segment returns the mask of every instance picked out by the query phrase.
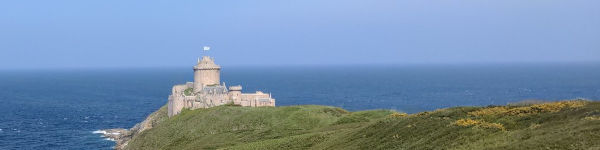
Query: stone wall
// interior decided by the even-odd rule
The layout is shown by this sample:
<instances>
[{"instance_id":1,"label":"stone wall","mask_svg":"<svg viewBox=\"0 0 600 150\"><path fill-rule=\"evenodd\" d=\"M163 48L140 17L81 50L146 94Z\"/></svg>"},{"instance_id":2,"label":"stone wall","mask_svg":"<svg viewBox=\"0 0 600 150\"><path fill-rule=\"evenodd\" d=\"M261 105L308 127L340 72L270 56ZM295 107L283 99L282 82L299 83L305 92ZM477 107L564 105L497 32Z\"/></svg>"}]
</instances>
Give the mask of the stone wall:
<instances>
[{"instance_id":1,"label":"stone wall","mask_svg":"<svg viewBox=\"0 0 600 150\"><path fill-rule=\"evenodd\" d=\"M174 85L172 89L172 93L168 98L168 116L173 116L177 114L185 107L184 98L184 93L185 89L189 88L188 85Z\"/></svg>"},{"instance_id":2,"label":"stone wall","mask_svg":"<svg viewBox=\"0 0 600 150\"><path fill-rule=\"evenodd\" d=\"M180 95L170 95L168 101L168 116L170 117L179 114L181 111L185 106L185 104L184 97Z\"/></svg>"},{"instance_id":3,"label":"stone wall","mask_svg":"<svg viewBox=\"0 0 600 150\"><path fill-rule=\"evenodd\" d=\"M241 106L259 107L262 106L275 106L275 100L271 98L271 95L269 94L263 93L259 91L255 92L257 93L242 93L241 96L241 103L240 101Z\"/></svg>"}]
</instances>

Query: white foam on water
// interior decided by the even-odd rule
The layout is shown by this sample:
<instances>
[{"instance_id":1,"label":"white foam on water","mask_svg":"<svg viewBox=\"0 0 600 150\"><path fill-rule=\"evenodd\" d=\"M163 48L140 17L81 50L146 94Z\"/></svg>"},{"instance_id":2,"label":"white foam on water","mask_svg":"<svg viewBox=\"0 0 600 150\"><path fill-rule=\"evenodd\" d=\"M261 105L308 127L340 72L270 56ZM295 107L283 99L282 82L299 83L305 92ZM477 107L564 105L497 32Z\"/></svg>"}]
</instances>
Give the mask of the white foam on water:
<instances>
[{"instance_id":1,"label":"white foam on water","mask_svg":"<svg viewBox=\"0 0 600 150\"><path fill-rule=\"evenodd\" d=\"M105 140L114 141L116 141L114 139L110 138L105 138Z\"/></svg>"},{"instance_id":2,"label":"white foam on water","mask_svg":"<svg viewBox=\"0 0 600 150\"><path fill-rule=\"evenodd\" d=\"M105 134L108 132L101 130L95 130L97 131L93 131L92 133L97 134Z\"/></svg>"}]
</instances>

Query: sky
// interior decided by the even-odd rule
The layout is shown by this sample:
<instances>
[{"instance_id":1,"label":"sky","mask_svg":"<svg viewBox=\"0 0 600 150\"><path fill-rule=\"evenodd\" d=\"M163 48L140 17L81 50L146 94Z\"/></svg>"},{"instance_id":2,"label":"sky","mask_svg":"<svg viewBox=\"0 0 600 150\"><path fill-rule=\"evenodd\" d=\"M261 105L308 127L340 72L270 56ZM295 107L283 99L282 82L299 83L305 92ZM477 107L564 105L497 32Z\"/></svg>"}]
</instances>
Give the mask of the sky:
<instances>
[{"instance_id":1,"label":"sky","mask_svg":"<svg viewBox=\"0 0 600 150\"><path fill-rule=\"evenodd\" d=\"M211 1L189 0L139 0L52 0L0 1L0 69L77 68L115 68L192 66L200 55L212 55L218 64L232 66L311 65L400 64L475 64L498 63L561 63L600 62L600 0L460 0L454 1L432 0L225 0ZM211 50L207 52L202 51L202 46L210 46Z\"/></svg>"}]
</instances>

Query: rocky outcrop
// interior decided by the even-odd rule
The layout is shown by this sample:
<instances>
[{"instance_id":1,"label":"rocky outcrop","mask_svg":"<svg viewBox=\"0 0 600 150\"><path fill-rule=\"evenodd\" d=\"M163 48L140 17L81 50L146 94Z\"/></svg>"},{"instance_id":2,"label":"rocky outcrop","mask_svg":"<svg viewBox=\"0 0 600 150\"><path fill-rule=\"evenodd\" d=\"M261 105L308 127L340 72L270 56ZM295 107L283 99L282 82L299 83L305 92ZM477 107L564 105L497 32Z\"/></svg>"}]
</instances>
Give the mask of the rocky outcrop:
<instances>
[{"instance_id":1,"label":"rocky outcrop","mask_svg":"<svg viewBox=\"0 0 600 150\"><path fill-rule=\"evenodd\" d=\"M168 119L167 112L167 107L163 105L158 111L154 112L147 117L143 122L137 124L133 127L129 129L121 129L123 128L111 129L102 130L98 133L102 133L104 137L108 138L116 142L114 149L119 150L125 149L128 143L134 136L139 134L146 130L150 129L154 127L164 120Z\"/></svg>"}]
</instances>

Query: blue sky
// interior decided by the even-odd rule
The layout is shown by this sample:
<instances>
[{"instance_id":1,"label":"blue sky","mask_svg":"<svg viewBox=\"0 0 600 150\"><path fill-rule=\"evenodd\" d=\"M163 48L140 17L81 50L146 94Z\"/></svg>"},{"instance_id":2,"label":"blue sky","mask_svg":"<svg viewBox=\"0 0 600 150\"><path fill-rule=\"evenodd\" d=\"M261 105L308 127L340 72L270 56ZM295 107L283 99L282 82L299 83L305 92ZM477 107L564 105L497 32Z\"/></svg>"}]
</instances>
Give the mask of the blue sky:
<instances>
[{"instance_id":1,"label":"blue sky","mask_svg":"<svg viewBox=\"0 0 600 150\"><path fill-rule=\"evenodd\" d=\"M266 0L173 1L75 0L70 1L60 0L46 1L17 0L0 2L0 68L7 69L36 68L86 68L191 66L202 53L202 46L207 45L213 47L209 53L216 58L218 64L251 66L274 65L329 65L352 64L474 64L497 63L551 63L600 62L600 0L467 0L453 1L417 0Z\"/></svg>"}]
</instances>

